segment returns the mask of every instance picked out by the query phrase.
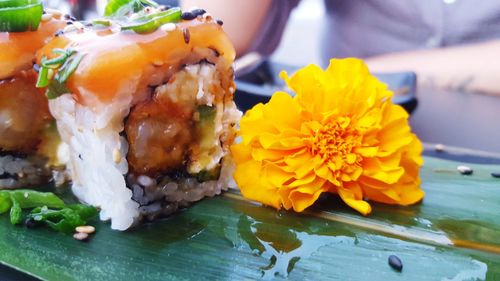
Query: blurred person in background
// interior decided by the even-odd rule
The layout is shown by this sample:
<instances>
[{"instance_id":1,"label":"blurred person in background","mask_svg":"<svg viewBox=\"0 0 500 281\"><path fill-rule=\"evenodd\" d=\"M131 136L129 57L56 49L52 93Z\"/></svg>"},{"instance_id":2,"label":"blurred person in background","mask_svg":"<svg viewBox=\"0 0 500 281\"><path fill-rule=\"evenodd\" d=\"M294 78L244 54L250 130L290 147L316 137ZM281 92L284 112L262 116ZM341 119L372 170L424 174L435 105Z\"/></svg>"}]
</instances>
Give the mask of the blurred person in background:
<instances>
[{"instance_id":1,"label":"blurred person in background","mask_svg":"<svg viewBox=\"0 0 500 281\"><path fill-rule=\"evenodd\" d=\"M460 91L500 94L500 0L405 0L358 0L354 1L338 0L325 0L327 12L323 30L310 30L323 33L323 59L326 63L332 57L360 57L365 59L372 72L383 72L414 71L426 85ZM216 17L223 19L225 29L234 42L239 57L253 51L265 56L270 55L277 47L291 11L296 7L300 0L240 0L236 1L218 0L203 1L199 0L181 0L183 8L203 7Z\"/></svg>"}]
</instances>

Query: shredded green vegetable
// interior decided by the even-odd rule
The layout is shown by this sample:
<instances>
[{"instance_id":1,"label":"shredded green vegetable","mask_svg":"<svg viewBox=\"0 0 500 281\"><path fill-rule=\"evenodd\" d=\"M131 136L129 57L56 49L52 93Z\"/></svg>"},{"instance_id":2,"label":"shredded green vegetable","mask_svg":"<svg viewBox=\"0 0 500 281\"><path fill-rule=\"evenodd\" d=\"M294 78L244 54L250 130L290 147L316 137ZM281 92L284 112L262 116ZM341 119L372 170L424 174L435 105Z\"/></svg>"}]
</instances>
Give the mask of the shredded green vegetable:
<instances>
[{"instance_id":1,"label":"shredded green vegetable","mask_svg":"<svg viewBox=\"0 0 500 281\"><path fill-rule=\"evenodd\" d=\"M168 10L157 13L146 15L137 19L133 23L129 24L122 25L121 30L132 30L138 33L149 33L154 31L158 29L162 25L169 23L176 22L180 21L182 13L180 8L173 8Z\"/></svg>"},{"instance_id":2,"label":"shredded green vegetable","mask_svg":"<svg viewBox=\"0 0 500 281\"><path fill-rule=\"evenodd\" d=\"M78 225L79 226L86 225L88 220L98 215L97 209L91 206L79 204L71 205L59 210L53 210L46 207L46 206L33 209L27 217L28 220L31 220L37 223L45 223L54 230L66 233L72 233Z\"/></svg>"},{"instance_id":3,"label":"shredded green vegetable","mask_svg":"<svg viewBox=\"0 0 500 281\"><path fill-rule=\"evenodd\" d=\"M92 206L80 204L66 205L59 197L52 193L48 192L41 192L30 190L4 190L0 192L0 214L6 213L10 211L10 222L15 225L20 224L23 220L23 209L34 209L27 215L26 220L42 225L47 225L57 231L68 233L74 232L75 228L78 226L86 225L89 220L97 216L98 212L96 208Z\"/></svg>"},{"instance_id":4,"label":"shredded green vegetable","mask_svg":"<svg viewBox=\"0 0 500 281\"><path fill-rule=\"evenodd\" d=\"M65 85L66 82L69 78L76 70L84 56L84 54L78 53L73 49L69 48L65 50L56 48L52 52L59 55L58 57L52 59L42 58L40 69L37 80L36 87L41 88L47 87L46 95L48 99L55 99L61 95L69 92ZM49 79L48 75L49 69L57 72L53 79Z\"/></svg>"},{"instance_id":5,"label":"shredded green vegetable","mask_svg":"<svg viewBox=\"0 0 500 281\"><path fill-rule=\"evenodd\" d=\"M130 14L136 12L140 11L147 6L156 7L159 5L155 2L150 0L111 0L106 4L104 15L107 17L122 17Z\"/></svg>"}]
</instances>

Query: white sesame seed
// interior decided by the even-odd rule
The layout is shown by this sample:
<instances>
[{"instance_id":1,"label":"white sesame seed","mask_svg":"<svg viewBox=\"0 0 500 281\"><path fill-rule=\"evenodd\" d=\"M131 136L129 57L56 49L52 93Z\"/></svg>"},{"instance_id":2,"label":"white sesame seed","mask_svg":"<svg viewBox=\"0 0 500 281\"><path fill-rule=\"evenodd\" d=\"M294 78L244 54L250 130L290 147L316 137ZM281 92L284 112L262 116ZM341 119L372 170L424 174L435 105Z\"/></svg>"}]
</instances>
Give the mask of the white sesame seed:
<instances>
[{"instance_id":1,"label":"white sesame seed","mask_svg":"<svg viewBox=\"0 0 500 281\"><path fill-rule=\"evenodd\" d=\"M170 31L174 31L176 29L176 25L173 23L168 23L163 25L159 28L163 31L169 32Z\"/></svg>"},{"instance_id":2,"label":"white sesame seed","mask_svg":"<svg viewBox=\"0 0 500 281\"><path fill-rule=\"evenodd\" d=\"M48 80L50 80L54 77L54 73L55 74L53 69L48 69L47 76Z\"/></svg>"},{"instance_id":3,"label":"white sesame seed","mask_svg":"<svg viewBox=\"0 0 500 281\"><path fill-rule=\"evenodd\" d=\"M47 14L43 14L41 18L41 21L44 22L50 21L53 17L53 15L49 13L45 13Z\"/></svg>"},{"instance_id":4,"label":"white sesame seed","mask_svg":"<svg viewBox=\"0 0 500 281\"><path fill-rule=\"evenodd\" d=\"M121 162L122 155L121 154L120 150L119 150L115 148L113 151L113 161L117 164Z\"/></svg>"},{"instance_id":5,"label":"white sesame seed","mask_svg":"<svg viewBox=\"0 0 500 281\"><path fill-rule=\"evenodd\" d=\"M24 194L23 194L25 198L28 198L29 195L28 192L24 192Z\"/></svg>"},{"instance_id":6,"label":"white sesame seed","mask_svg":"<svg viewBox=\"0 0 500 281\"><path fill-rule=\"evenodd\" d=\"M84 29L84 25L82 23L78 22L74 22L73 25L73 27L74 25L77 29L82 30Z\"/></svg>"},{"instance_id":7,"label":"white sesame seed","mask_svg":"<svg viewBox=\"0 0 500 281\"><path fill-rule=\"evenodd\" d=\"M95 232L95 227L91 226L79 226L75 228L75 230L78 234L79 233L91 234Z\"/></svg>"},{"instance_id":8,"label":"white sesame seed","mask_svg":"<svg viewBox=\"0 0 500 281\"><path fill-rule=\"evenodd\" d=\"M203 16L204 19L208 21L211 21L212 19L212 18L211 14L207 13L206 12Z\"/></svg>"},{"instance_id":9,"label":"white sesame seed","mask_svg":"<svg viewBox=\"0 0 500 281\"><path fill-rule=\"evenodd\" d=\"M154 66L155 66L159 67L164 65L164 62L160 60L156 60L153 62Z\"/></svg>"},{"instance_id":10,"label":"white sesame seed","mask_svg":"<svg viewBox=\"0 0 500 281\"><path fill-rule=\"evenodd\" d=\"M88 239L88 235L87 233L79 232L78 232L73 235L74 240L75 239L81 241L86 241L84 240Z\"/></svg>"},{"instance_id":11,"label":"white sesame seed","mask_svg":"<svg viewBox=\"0 0 500 281\"><path fill-rule=\"evenodd\" d=\"M138 183L145 187L148 186L152 186L154 184L154 180L148 176L142 175L137 178Z\"/></svg>"},{"instance_id":12,"label":"white sesame seed","mask_svg":"<svg viewBox=\"0 0 500 281\"><path fill-rule=\"evenodd\" d=\"M466 175L470 175L474 172L473 171L470 167L462 165L461 165L457 167L457 169L461 174Z\"/></svg>"},{"instance_id":13,"label":"white sesame seed","mask_svg":"<svg viewBox=\"0 0 500 281\"><path fill-rule=\"evenodd\" d=\"M435 147L435 151L438 152L443 152L445 148L443 144L436 144Z\"/></svg>"},{"instance_id":14,"label":"white sesame seed","mask_svg":"<svg viewBox=\"0 0 500 281\"><path fill-rule=\"evenodd\" d=\"M75 24L70 24L72 25L66 25L68 26L64 27L63 32L65 33L75 31L77 28L73 25Z\"/></svg>"},{"instance_id":15,"label":"white sesame seed","mask_svg":"<svg viewBox=\"0 0 500 281\"><path fill-rule=\"evenodd\" d=\"M46 13L51 14L54 16L61 16L62 14L62 12L58 10L47 8L45 10Z\"/></svg>"}]
</instances>

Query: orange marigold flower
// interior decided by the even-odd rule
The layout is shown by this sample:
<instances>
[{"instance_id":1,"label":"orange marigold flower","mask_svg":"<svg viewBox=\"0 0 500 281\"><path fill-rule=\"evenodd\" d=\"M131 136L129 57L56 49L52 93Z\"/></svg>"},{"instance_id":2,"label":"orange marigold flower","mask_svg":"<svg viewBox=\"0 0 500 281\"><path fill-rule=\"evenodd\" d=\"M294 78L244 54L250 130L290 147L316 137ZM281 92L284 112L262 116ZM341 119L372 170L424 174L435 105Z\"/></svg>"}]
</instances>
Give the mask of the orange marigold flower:
<instances>
[{"instance_id":1,"label":"orange marigold flower","mask_svg":"<svg viewBox=\"0 0 500 281\"><path fill-rule=\"evenodd\" d=\"M372 76L363 62L357 59L332 60L326 71L314 65L306 66L290 78L283 72L281 76L295 93L294 98L283 92L276 92L267 105L259 104L247 112L241 120L239 135L242 141L231 148L236 164L235 179L245 197L278 208L293 209L299 213L314 203L323 192L338 193L345 203L365 215L371 213L371 206L364 200L369 200L391 204L409 205L420 201L425 194L420 188L419 167L423 164L421 143L411 131L408 122L408 115L403 108L390 102L392 94L385 85Z\"/></svg>"}]
</instances>

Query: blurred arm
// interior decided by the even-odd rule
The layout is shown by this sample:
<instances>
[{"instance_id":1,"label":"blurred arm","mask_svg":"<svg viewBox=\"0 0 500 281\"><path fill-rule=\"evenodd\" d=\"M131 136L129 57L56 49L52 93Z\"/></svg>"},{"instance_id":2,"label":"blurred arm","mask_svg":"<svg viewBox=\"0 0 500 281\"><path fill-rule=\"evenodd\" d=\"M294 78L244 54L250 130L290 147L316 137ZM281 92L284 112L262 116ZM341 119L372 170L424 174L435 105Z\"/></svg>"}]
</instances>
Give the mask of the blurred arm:
<instances>
[{"instance_id":1,"label":"blurred arm","mask_svg":"<svg viewBox=\"0 0 500 281\"><path fill-rule=\"evenodd\" d=\"M238 56L244 55L250 47L253 39L260 30L269 9L272 0L212 0L208 1L198 0L181 0L181 6L185 9L189 9L192 7L199 7L205 9L213 16L224 21L224 29L231 39L236 49Z\"/></svg>"},{"instance_id":2,"label":"blurred arm","mask_svg":"<svg viewBox=\"0 0 500 281\"><path fill-rule=\"evenodd\" d=\"M500 95L500 39L482 43L437 49L404 52L388 54L369 58L366 61L369 67L372 72L382 72L415 71L418 75L420 84L435 87L458 91L471 92L480 92L490 94Z\"/></svg>"}]
</instances>

